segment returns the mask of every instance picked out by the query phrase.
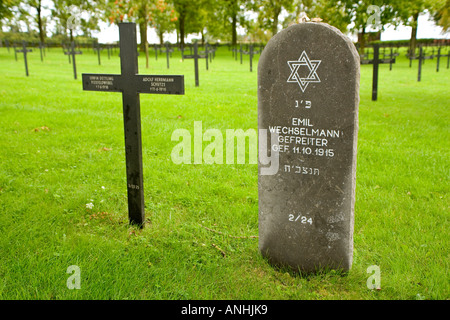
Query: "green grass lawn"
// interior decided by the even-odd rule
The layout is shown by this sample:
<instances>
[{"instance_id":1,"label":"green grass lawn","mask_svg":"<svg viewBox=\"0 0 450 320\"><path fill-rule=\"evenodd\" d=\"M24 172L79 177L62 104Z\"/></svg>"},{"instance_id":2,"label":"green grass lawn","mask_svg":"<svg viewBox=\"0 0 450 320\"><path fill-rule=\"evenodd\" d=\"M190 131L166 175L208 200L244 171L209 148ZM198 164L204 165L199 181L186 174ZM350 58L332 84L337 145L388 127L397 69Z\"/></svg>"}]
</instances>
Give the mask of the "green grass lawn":
<instances>
[{"instance_id":1,"label":"green grass lawn","mask_svg":"<svg viewBox=\"0 0 450 320\"><path fill-rule=\"evenodd\" d=\"M102 65L98 66L96 54L90 50L77 57L78 80L73 79L72 66L60 49L51 49L41 63L38 48L29 54L30 76L26 78L22 55L16 63L13 52L0 47L0 149L0 299L449 299L449 228L450 70L443 61L439 72L435 71L436 60L427 60L423 68L422 81L417 83L417 60L411 69L403 54L390 72L388 65L381 65L378 102L371 102L371 65L361 66L361 76L356 203L354 241L354 263L351 271L345 275L333 270L315 275L301 276L270 266L258 251L258 216L257 165L244 164L222 165L175 165L171 159L171 151L177 142L170 141L174 129L183 128L193 132L194 121L202 121L203 129L257 129L257 55L250 73L247 55L242 66L224 46L206 72L204 60L200 61L200 87L195 87L192 60L181 61L179 52L174 53L167 70L165 56L150 56L150 68L146 69L143 54L139 57L140 74L185 74L185 96L141 95L145 203L147 223L143 230L128 225L122 106L121 94L82 91L81 73L120 73L119 59L116 54L108 60L106 51L102 53ZM369 290L366 285L370 265L379 265L381 272L381 290ZM81 289L69 290L65 284L70 275L66 271L72 264L81 268Z\"/></svg>"}]
</instances>

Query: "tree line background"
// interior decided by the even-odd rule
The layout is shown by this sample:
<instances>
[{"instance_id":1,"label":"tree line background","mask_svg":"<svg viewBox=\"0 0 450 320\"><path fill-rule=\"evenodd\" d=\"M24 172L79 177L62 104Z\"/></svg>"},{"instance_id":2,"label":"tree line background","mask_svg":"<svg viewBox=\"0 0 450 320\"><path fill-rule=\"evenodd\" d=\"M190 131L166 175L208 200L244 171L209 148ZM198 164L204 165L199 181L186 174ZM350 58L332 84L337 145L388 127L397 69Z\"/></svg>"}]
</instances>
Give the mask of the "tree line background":
<instances>
[{"instance_id":1,"label":"tree line background","mask_svg":"<svg viewBox=\"0 0 450 320\"><path fill-rule=\"evenodd\" d=\"M49 38L53 41L73 40L73 37L91 39L94 32L100 31L99 21L115 24L128 21L136 22L139 26L141 39L147 39L148 28L154 28L159 38L159 42L163 43L163 34L177 32L177 44L184 45L188 34L200 34L202 42L225 42L235 45L239 41L247 41L265 43L276 33L290 24L299 21L303 12L310 18L319 18L345 32L362 33L360 46L364 47L364 35L369 28L368 20L375 12L368 11L369 6L374 5L380 8L379 16L382 30L386 27L404 25L412 27L410 43L410 49L415 49L419 14L429 12L436 24L442 27L444 31L448 31L450 26L450 0L273 0L101 0L97 1L83 0L0 0L0 26L3 31L0 37L5 38L23 37L24 33L43 43ZM238 27L246 30L245 36L238 36ZM141 41L141 50L145 50L146 41ZM77 28L69 28L75 24Z\"/></svg>"}]
</instances>

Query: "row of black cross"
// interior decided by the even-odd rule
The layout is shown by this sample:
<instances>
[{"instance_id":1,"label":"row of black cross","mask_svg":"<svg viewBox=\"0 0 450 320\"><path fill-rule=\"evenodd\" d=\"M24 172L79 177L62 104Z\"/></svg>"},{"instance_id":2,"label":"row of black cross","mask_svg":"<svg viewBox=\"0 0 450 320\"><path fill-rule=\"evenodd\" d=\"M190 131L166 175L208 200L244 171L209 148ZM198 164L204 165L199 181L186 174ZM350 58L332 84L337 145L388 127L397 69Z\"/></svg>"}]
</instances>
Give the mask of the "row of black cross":
<instances>
[{"instance_id":1,"label":"row of black cross","mask_svg":"<svg viewBox=\"0 0 450 320\"><path fill-rule=\"evenodd\" d=\"M206 62L206 70L209 70L209 64L215 56L216 47L205 44L205 51L198 51L198 44L194 42L193 46L189 46L191 53L189 56L184 54L185 49L181 46L180 50L182 54L182 60L187 59L194 59L195 75L195 85L199 87L199 78L198 59L204 58ZM63 53L68 56L69 63L72 63L73 69L74 79L77 79L76 56L82 54L82 50L76 49L77 46L73 40L69 47L63 43L62 44ZM169 70L169 57L174 50L173 49L168 42L164 45L165 49L160 48L156 45L154 45L155 57L157 60L158 48L160 52L166 53L167 61L167 67ZM26 71L26 76L29 76L28 68L27 53L32 51L31 49L27 49L26 41L23 41L23 49L19 50L14 46L15 58L17 62L17 52L23 52L24 54L25 67ZM93 51L98 53L98 64L101 65L101 51L106 49L98 43L93 43ZM108 53L108 60L110 58L113 46L106 46ZM44 46L39 45L41 52L41 61ZM194 51L192 55L192 47ZM136 55L139 55L138 51Z\"/></svg>"},{"instance_id":2,"label":"row of black cross","mask_svg":"<svg viewBox=\"0 0 450 320\"><path fill-rule=\"evenodd\" d=\"M378 74L379 64L389 64L390 66L389 70L392 70L392 65L395 64L395 58L399 55L398 51L393 53L393 48L390 48L390 54L383 53L384 58L380 58L380 48L379 44L373 44L373 59L367 59L369 54L362 54L360 57L360 64L373 64L372 93L372 100L375 101L377 100L378 88ZM441 54L441 47L439 47L436 55L434 55L434 49L432 55L428 56L425 55L422 46L420 46L418 55L407 54L410 61L410 68L411 66L412 60L418 60L418 77L417 79L420 83L421 79L422 66L426 59L430 59L437 58L437 62L436 71L439 72L440 57L447 57L447 69L449 68L450 60L450 51L447 52L447 54Z\"/></svg>"},{"instance_id":3,"label":"row of black cross","mask_svg":"<svg viewBox=\"0 0 450 320\"><path fill-rule=\"evenodd\" d=\"M250 71L251 73L253 68L252 65L252 61L255 54L261 54L263 47L262 45L259 46L259 50L255 50L253 44L251 44L247 46L247 50L243 50L243 46L241 43L238 50L237 47L238 46L236 46L231 49L233 57L234 57L237 62L238 54L239 52L240 56L240 64L243 64L243 55L249 55L249 61Z\"/></svg>"},{"instance_id":4,"label":"row of black cross","mask_svg":"<svg viewBox=\"0 0 450 320\"><path fill-rule=\"evenodd\" d=\"M447 57L447 69L449 69L450 65L450 51L449 51L445 54L441 54L441 47L438 48L437 53L438 54L434 54L434 48L433 50L431 54L432 55L427 55L424 51L422 46L420 46L418 55L407 54L410 61L410 66L409 64L410 68L412 64L412 60L419 60L418 69L418 81L422 80L421 79L421 72L422 64L424 64L426 59L427 60L437 58L436 68L436 72L439 72L440 64L440 58L444 58Z\"/></svg>"}]
</instances>

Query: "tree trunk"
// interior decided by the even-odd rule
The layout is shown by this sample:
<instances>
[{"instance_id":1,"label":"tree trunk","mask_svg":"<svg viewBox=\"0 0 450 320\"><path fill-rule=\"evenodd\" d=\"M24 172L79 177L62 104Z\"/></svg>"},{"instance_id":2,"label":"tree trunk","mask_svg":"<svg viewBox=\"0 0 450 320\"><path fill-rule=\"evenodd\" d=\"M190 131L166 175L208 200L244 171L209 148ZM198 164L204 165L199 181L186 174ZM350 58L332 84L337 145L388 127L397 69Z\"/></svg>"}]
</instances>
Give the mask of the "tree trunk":
<instances>
[{"instance_id":1,"label":"tree trunk","mask_svg":"<svg viewBox=\"0 0 450 320\"><path fill-rule=\"evenodd\" d=\"M42 43L44 43L45 40L43 28L43 24L41 14L41 0L39 0L36 8L37 10L38 25L40 41Z\"/></svg>"},{"instance_id":2,"label":"tree trunk","mask_svg":"<svg viewBox=\"0 0 450 320\"><path fill-rule=\"evenodd\" d=\"M162 46L164 42L163 36L163 32L162 32L158 30L158 34L160 43Z\"/></svg>"},{"instance_id":3,"label":"tree trunk","mask_svg":"<svg viewBox=\"0 0 450 320\"><path fill-rule=\"evenodd\" d=\"M412 28L410 42L409 52L413 59L414 58L415 58L416 41L417 37L418 19L419 17L419 12L415 12L417 13L414 13L413 18Z\"/></svg>"},{"instance_id":4,"label":"tree trunk","mask_svg":"<svg viewBox=\"0 0 450 320\"><path fill-rule=\"evenodd\" d=\"M360 44L360 55L364 54L365 46L366 34L365 30L366 26L367 25L363 24L362 29Z\"/></svg>"},{"instance_id":5,"label":"tree trunk","mask_svg":"<svg viewBox=\"0 0 450 320\"><path fill-rule=\"evenodd\" d=\"M184 48L185 28L185 15L180 13L179 19L179 23L180 39L180 43Z\"/></svg>"},{"instance_id":6,"label":"tree trunk","mask_svg":"<svg viewBox=\"0 0 450 320\"><path fill-rule=\"evenodd\" d=\"M278 23L279 19L278 18L281 11L281 5L280 7L274 8L274 13L272 27L272 36L274 36L278 31Z\"/></svg>"},{"instance_id":7,"label":"tree trunk","mask_svg":"<svg viewBox=\"0 0 450 320\"><path fill-rule=\"evenodd\" d=\"M139 23L140 34L141 40L140 46L140 50L145 52L145 47L148 42L147 39L147 26L146 22L143 22Z\"/></svg>"},{"instance_id":8,"label":"tree trunk","mask_svg":"<svg viewBox=\"0 0 450 320\"><path fill-rule=\"evenodd\" d=\"M148 70L149 66L149 56L148 45L148 41L145 41L145 49L146 63L146 67Z\"/></svg>"},{"instance_id":9,"label":"tree trunk","mask_svg":"<svg viewBox=\"0 0 450 320\"><path fill-rule=\"evenodd\" d=\"M237 43L237 33L236 29L237 25L237 14L235 13L233 13L232 22L232 46L235 46Z\"/></svg>"}]
</instances>

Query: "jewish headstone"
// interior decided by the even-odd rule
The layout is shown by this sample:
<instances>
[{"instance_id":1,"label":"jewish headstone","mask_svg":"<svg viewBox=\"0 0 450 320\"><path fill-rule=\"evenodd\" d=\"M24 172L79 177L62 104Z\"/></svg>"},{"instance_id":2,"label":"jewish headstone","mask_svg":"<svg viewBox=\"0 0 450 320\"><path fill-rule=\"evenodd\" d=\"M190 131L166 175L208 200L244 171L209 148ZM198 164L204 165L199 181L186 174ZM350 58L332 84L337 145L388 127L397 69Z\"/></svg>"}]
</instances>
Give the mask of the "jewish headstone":
<instances>
[{"instance_id":1,"label":"jewish headstone","mask_svg":"<svg viewBox=\"0 0 450 320\"><path fill-rule=\"evenodd\" d=\"M360 64L358 53L351 40L337 29L324 23L307 22L293 25L275 35L267 44L258 62L258 127L260 131L269 133L270 142L259 148L258 183L259 201L259 251L271 264L285 266L305 273L314 272L323 268L347 270L351 268L353 252L353 236L356 170ZM278 152L278 170L272 174L263 173L266 164L261 161L262 154L272 154Z\"/></svg>"}]
</instances>

